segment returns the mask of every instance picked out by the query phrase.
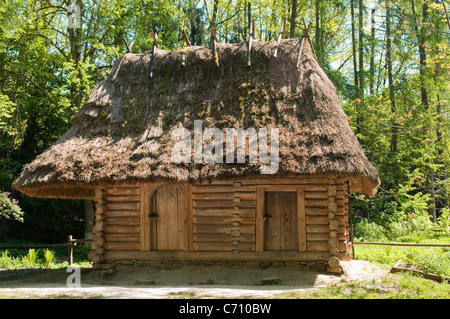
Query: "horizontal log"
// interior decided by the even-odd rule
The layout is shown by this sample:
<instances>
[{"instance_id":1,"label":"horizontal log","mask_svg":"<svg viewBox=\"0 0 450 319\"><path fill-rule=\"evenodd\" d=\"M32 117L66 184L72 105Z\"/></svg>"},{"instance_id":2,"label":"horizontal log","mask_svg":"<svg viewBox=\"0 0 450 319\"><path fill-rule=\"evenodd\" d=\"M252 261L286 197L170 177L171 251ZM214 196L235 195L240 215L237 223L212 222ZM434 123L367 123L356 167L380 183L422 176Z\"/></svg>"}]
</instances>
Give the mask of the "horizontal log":
<instances>
[{"instance_id":1,"label":"horizontal log","mask_svg":"<svg viewBox=\"0 0 450 319\"><path fill-rule=\"evenodd\" d=\"M105 216L104 220L109 219L107 218L124 217L139 217L140 215L140 211L134 210L136 211L128 211L119 210L115 211L106 211L104 215Z\"/></svg>"},{"instance_id":2,"label":"horizontal log","mask_svg":"<svg viewBox=\"0 0 450 319\"><path fill-rule=\"evenodd\" d=\"M309 233L311 234L307 234L307 241L328 241L330 237L330 234L328 233Z\"/></svg>"},{"instance_id":3,"label":"horizontal log","mask_svg":"<svg viewBox=\"0 0 450 319\"><path fill-rule=\"evenodd\" d=\"M194 224L194 234L201 234L199 233L208 234L232 234L233 230L238 230L242 236L243 233L244 234L255 234L255 226L253 225L242 225L237 227L224 225L210 225L198 224Z\"/></svg>"},{"instance_id":4,"label":"horizontal log","mask_svg":"<svg viewBox=\"0 0 450 319\"><path fill-rule=\"evenodd\" d=\"M140 228L139 226L119 225L107 225L105 228L104 232L107 233L123 233L134 234L138 233Z\"/></svg>"},{"instance_id":5,"label":"horizontal log","mask_svg":"<svg viewBox=\"0 0 450 319\"><path fill-rule=\"evenodd\" d=\"M256 211L256 209L248 208L242 208L237 209L231 208L220 209L202 208L195 208L197 209L193 209L193 212L194 216L232 216L235 214L239 214L241 218L242 217L255 217Z\"/></svg>"},{"instance_id":6,"label":"horizontal log","mask_svg":"<svg viewBox=\"0 0 450 319\"><path fill-rule=\"evenodd\" d=\"M194 193L191 197L195 200L232 200L234 196L235 193L233 192L218 192L216 193L211 192L207 193Z\"/></svg>"},{"instance_id":7,"label":"horizontal log","mask_svg":"<svg viewBox=\"0 0 450 319\"><path fill-rule=\"evenodd\" d=\"M328 208L329 203L327 199L306 199L305 202L305 206L308 207L313 207ZM333 203L336 203L337 207L338 206L344 207L343 206L342 200L335 199L337 200Z\"/></svg>"},{"instance_id":8,"label":"horizontal log","mask_svg":"<svg viewBox=\"0 0 450 319\"><path fill-rule=\"evenodd\" d=\"M226 251L231 251L235 250L244 251L255 251L255 244L253 243L237 243L239 244L227 243L220 242L214 243L200 243L194 242L194 251L209 251L214 252L221 251L225 252Z\"/></svg>"},{"instance_id":9,"label":"horizontal log","mask_svg":"<svg viewBox=\"0 0 450 319\"><path fill-rule=\"evenodd\" d=\"M243 192L238 191L234 192L222 192L194 193L193 195L193 199L196 200L232 200L236 198L240 198L242 200L256 200L256 193L254 192Z\"/></svg>"},{"instance_id":10,"label":"horizontal log","mask_svg":"<svg viewBox=\"0 0 450 319\"><path fill-rule=\"evenodd\" d=\"M140 219L136 217L110 217L106 219L105 223L108 225L139 225L140 223Z\"/></svg>"},{"instance_id":11,"label":"horizontal log","mask_svg":"<svg viewBox=\"0 0 450 319\"><path fill-rule=\"evenodd\" d=\"M108 211L115 210L130 210L139 211L140 209L140 202L108 202L105 206Z\"/></svg>"},{"instance_id":12,"label":"horizontal log","mask_svg":"<svg viewBox=\"0 0 450 319\"><path fill-rule=\"evenodd\" d=\"M226 208L238 206L241 207L255 207L256 205L256 200L252 200L248 201L244 200L239 202L239 203L234 202L231 200L194 200L193 205L194 208L202 208L206 207L217 208Z\"/></svg>"},{"instance_id":13,"label":"horizontal log","mask_svg":"<svg viewBox=\"0 0 450 319\"><path fill-rule=\"evenodd\" d=\"M287 184L294 185L311 185L318 184L314 186L326 184L328 184L328 180L327 179L317 178L307 178L303 179L295 178L278 178L276 179L258 179L253 180L249 179L241 181L242 185L265 185L265 184L269 185L273 184L278 185L283 185Z\"/></svg>"},{"instance_id":14,"label":"horizontal log","mask_svg":"<svg viewBox=\"0 0 450 319\"><path fill-rule=\"evenodd\" d=\"M406 272L412 272L420 275L424 277L425 278L434 280L440 282L444 281L444 280L450 283L450 277L443 276L430 273L428 273L419 269L414 265L402 265L396 264L396 265L392 267L390 271L391 273Z\"/></svg>"},{"instance_id":15,"label":"horizontal log","mask_svg":"<svg viewBox=\"0 0 450 319\"><path fill-rule=\"evenodd\" d=\"M105 242L139 242L140 240L140 235L138 234L117 233L105 233L103 237Z\"/></svg>"},{"instance_id":16,"label":"horizontal log","mask_svg":"<svg viewBox=\"0 0 450 319\"><path fill-rule=\"evenodd\" d=\"M115 195L110 195L105 197L106 202L133 202L140 201L140 195L119 195L113 196Z\"/></svg>"},{"instance_id":17,"label":"horizontal log","mask_svg":"<svg viewBox=\"0 0 450 319\"><path fill-rule=\"evenodd\" d=\"M131 251L140 249L140 245L139 242L105 242L103 246L104 249L109 250L129 250Z\"/></svg>"},{"instance_id":18,"label":"horizontal log","mask_svg":"<svg viewBox=\"0 0 450 319\"><path fill-rule=\"evenodd\" d=\"M222 216L194 216L193 220L195 224L231 224L235 222L240 222L238 223L246 225L251 224L255 224L255 218L254 216L248 217L241 217L240 218L238 214L234 214L238 216L234 217L232 216L234 215Z\"/></svg>"},{"instance_id":19,"label":"horizontal log","mask_svg":"<svg viewBox=\"0 0 450 319\"><path fill-rule=\"evenodd\" d=\"M307 234L307 241L327 241L331 238L330 233L311 233ZM346 235L343 233L339 233L341 234L336 234L336 238L341 241L345 241L348 239Z\"/></svg>"},{"instance_id":20,"label":"horizontal log","mask_svg":"<svg viewBox=\"0 0 450 319\"><path fill-rule=\"evenodd\" d=\"M305 189L305 198L308 199L327 199L331 196L328 193L327 189L326 188L322 191L312 191L308 189ZM344 193L343 191L339 191L335 193L337 194L332 196L336 198L341 197L345 194Z\"/></svg>"},{"instance_id":21,"label":"horizontal log","mask_svg":"<svg viewBox=\"0 0 450 319\"><path fill-rule=\"evenodd\" d=\"M328 208L321 208L311 207L307 207L305 208L306 216L327 216L329 212Z\"/></svg>"},{"instance_id":22,"label":"horizontal log","mask_svg":"<svg viewBox=\"0 0 450 319\"><path fill-rule=\"evenodd\" d=\"M307 234L314 233L329 233L330 231L329 226L327 225L307 225ZM345 233L346 231L346 230L343 224L342 226L335 230L338 234Z\"/></svg>"},{"instance_id":23,"label":"horizontal log","mask_svg":"<svg viewBox=\"0 0 450 319\"><path fill-rule=\"evenodd\" d=\"M200 186L198 185L194 185L192 189L194 195L195 194L205 193L209 193L236 192L256 192L256 186L233 187L233 185L224 186L222 185L204 185Z\"/></svg>"},{"instance_id":24,"label":"horizontal log","mask_svg":"<svg viewBox=\"0 0 450 319\"><path fill-rule=\"evenodd\" d=\"M235 198L240 198L242 200L256 200L256 192L235 192L234 195Z\"/></svg>"},{"instance_id":25,"label":"horizontal log","mask_svg":"<svg viewBox=\"0 0 450 319\"><path fill-rule=\"evenodd\" d=\"M330 249L330 247L328 241L318 241L314 242L307 242L307 251L324 252L329 251Z\"/></svg>"},{"instance_id":26,"label":"horizontal log","mask_svg":"<svg viewBox=\"0 0 450 319\"><path fill-rule=\"evenodd\" d=\"M309 225L328 225L329 221L328 216L322 217L312 217L306 216L306 224Z\"/></svg>"},{"instance_id":27,"label":"horizontal log","mask_svg":"<svg viewBox=\"0 0 450 319\"><path fill-rule=\"evenodd\" d=\"M240 234L240 236L234 237L230 236L230 234L200 234L196 233L198 234L194 234L194 242L231 242L237 240L243 243L251 243L255 242L255 235L253 234Z\"/></svg>"},{"instance_id":28,"label":"horizontal log","mask_svg":"<svg viewBox=\"0 0 450 319\"><path fill-rule=\"evenodd\" d=\"M186 261L261 261L284 261L288 262L295 261L328 261L330 254L326 252L308 252L286 251L254 252L240 252L238 255L231 252L197 252L175 251L106 251L104 255L106 261L132 260L155 261L163 260Z\"/></svg>"},{"instance_id":29,"label":"horizontal log","mask_svg":"<svg viewBox=\"0 0 450 319\"><path fill-rule=\"evenodd\" d=\"M107 189L106 187L105 193L108 195L139 195L140 193L140 187L108 187Z\"/></svg>"}]
</instances>

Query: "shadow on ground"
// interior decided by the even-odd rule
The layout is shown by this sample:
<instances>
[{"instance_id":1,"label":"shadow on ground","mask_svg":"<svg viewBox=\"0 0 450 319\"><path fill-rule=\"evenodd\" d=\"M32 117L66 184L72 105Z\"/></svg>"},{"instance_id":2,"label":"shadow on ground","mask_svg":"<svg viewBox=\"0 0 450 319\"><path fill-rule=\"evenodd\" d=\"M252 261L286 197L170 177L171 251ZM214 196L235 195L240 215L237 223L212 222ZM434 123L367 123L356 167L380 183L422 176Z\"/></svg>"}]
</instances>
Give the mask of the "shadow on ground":
<instances>
[{"instance_id":1,"label":"shadow on ground","mask_svg":"<svg viewBox=\"0 0 450 319\"><path fill-rule=\"evenodd\" d=\"M386 272L367 262L361 261L351 261L344 265L347 272L343 275L337 275L310 269L300 265L291 263L158 263L136 266L119 266L106 270L95 270L91 268L81 268L79 278L80 288L68 288L77 281L71 275L75 273L66 269L54 270L43 269L31 270L1 270L8 273L0 274L0 295L13 298L20 297L24 295L31 298L39 298L64 296L70 298L87 298L91 297L114 298L195 298L210 297L214 298L223 297L227 298L248 297L263 298L286 292L323 287L344 279L349 280L365 279L379 276Z\"/></svg>"}]
</instances>

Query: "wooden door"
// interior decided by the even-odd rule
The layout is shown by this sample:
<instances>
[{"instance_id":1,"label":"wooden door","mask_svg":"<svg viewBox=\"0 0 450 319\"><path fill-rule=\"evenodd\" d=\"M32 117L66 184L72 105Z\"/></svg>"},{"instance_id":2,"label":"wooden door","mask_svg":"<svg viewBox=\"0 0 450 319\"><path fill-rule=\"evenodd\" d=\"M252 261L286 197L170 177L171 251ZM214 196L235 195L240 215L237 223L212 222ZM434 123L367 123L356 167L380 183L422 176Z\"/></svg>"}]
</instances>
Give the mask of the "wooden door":
<instances>
[{"instance_id":1,"label":"wooden door","mask_svg":"<svg viewBox=\"0 0 450 319\"><path fill-rule=\"evenodd\" d=\"M152 198L152 211L150 215L151 227L151 250L183 250L185 241L185 227L186 229L185 215L179 204L181 200L178 187L176 185L166 184L158 188Z\"/></svg>"},{"instance_id":2,"label":"wooden door","mask_svg":"<svg viewBox=\"0 0 450 319\"><path fill-rule=\"evenodd\" d=\"M265 192L265 212L264 217L265 221L264 234L264 250L269 251L299 251L298 221L297 202L297 192Z\"/></svg>"}]
</instances>

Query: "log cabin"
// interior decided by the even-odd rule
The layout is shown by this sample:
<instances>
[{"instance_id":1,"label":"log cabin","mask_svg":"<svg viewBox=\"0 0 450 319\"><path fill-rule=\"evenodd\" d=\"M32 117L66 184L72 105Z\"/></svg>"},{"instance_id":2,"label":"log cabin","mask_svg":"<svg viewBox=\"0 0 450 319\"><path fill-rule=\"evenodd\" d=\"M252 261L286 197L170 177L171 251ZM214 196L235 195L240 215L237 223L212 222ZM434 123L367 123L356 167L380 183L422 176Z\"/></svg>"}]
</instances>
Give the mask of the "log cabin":
<instances>
[{"instance_id":1,"label":"log cabin","mask_svg":"<svg viewBox=\"0 0 450 319\"><path fill-rule=\"evenodd\" d=\"M150 52L137 54L127 53L115 62L109 74L88 96L84 105L73 118L70 129L49 148L24 168L12 187L27 195L38 197L96 200L94 236L90 254L94 267L126 261L289 261L323 265L331 272L341 273L340 261L350 259L349 223L348 219L349 191L374 195L380 182L377 171L365 155L352 130L342 109L334 86L318 63L309 36L262 43L255 40L236 44L217 44L212 48L192 46L170 52L157 48ZM251 141L244 143L244 160L238 160L238 146L224 132L229 128L277 130L276 140L271 136L271 155L277 155L276 170L265 174L261 171L261 160L250 160ZM174 131L181 128L194 138L196 121L201 121L202 129L215 128L224 133L225 147L204 136L200 139L200 153L196 153L194 140L186 139L183 161L173 159L174 148L181 142L174 138ZM215 161L206 161L201 156L210 144Z\"/></svg>"}]
</instances>

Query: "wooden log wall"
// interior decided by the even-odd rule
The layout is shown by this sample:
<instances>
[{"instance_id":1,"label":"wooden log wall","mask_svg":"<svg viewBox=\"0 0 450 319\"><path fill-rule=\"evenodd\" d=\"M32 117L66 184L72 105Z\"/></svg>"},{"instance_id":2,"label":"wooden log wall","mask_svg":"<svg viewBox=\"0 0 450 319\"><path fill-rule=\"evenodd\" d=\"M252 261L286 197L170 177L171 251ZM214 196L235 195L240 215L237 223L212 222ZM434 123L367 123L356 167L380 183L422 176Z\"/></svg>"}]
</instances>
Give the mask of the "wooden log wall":
<instances>
[{"instance_id":1,"label":"wooden log wall","mask_svg":"<svg viewBox=\"0 0 450 319\"><path fill-rule=\"evenodd\" d=\"M264 251L262 240L257 240L259 233L265 231L258 224L257 205L264 205L263 200L257 196L264 196L264 191L295 191L302 188L304 198L306 247L299 251L318 252L330 252L330 245L334 248L333 252L341 259L347 251L348 236L347 199L344 190L345 184L343 180L332 179L333 186L329 190L329 178L319 178L315 179L249 180L234 183L228 182L222 183L218 181L211 184L193 185L194 245L196 251L214 251L221 250L238 252L243 251ZM333 212L332 232L329 225L330 208ZM258 195L258 189L262 189L262 195ZM259 210L265 210L262 206ZM223 244L224 240L227 244Z\"/></svg>"},{"instance_id":2,"label":"wooden log wall","mask_svg":"<svg viewBox=\"0 0 450 319\"><path fill-rule=\"evenodd\" d=\"M263 260L263 254L282 260L284 255L290 260L300 259L311 260L320 255L320 260L330 262L330 257L336 257L337 261L331 261L332 266L338 264L338 260L349 260L347 207L348 202L345 190L346 181L336 178L325 178L295 178L231 181L215 181L189 185L180 185L180 206L186 215L186 230L179 233L184 238L180 240L185 243L182 248L183 253L171 254L162 250L154 252L151 243L151 223L148 217L151 209L150 197L161 185L151 184L110 187L96 191L96 220L92 255L99 263L105 258L121 259L131 255L135 259L155 260L164 254L186 259L197 258L208 260L208 254L216 260L229 258L239 260ZM264 250L264 205L265 192L276 191L297 192L298 206L299 251L269 252Z\"/></svg>"},{"instance_id":3,"label":"wooden log wall","mask_svg":"<svg viewBox=\"0 0 450 319\"><path fill-rule=\"evenodd\" d=\"M134 251L140 249L140 204L140 186L131 186L127 187L110 187L96 191L96 222L94 226L94 232L93 249L99 256L103 255L106 251ZM96 262L102 262L101 257L96 257Z\"/></svg>"},{"instance_id":4,"label":"wooden log wall","mask_svg":"<svg viewBox=\"0 0 450 319\"><path fill-rule=\"evenodd\" d=\"M243 187L241 183L234 183L226 185L194 185L192 189L193 209L193 229L194 251L230 251L234 253L241 251L255 251L255 235L256 229L255 225L256 211L256 186Z\"/></svg>"}]
</instances>

